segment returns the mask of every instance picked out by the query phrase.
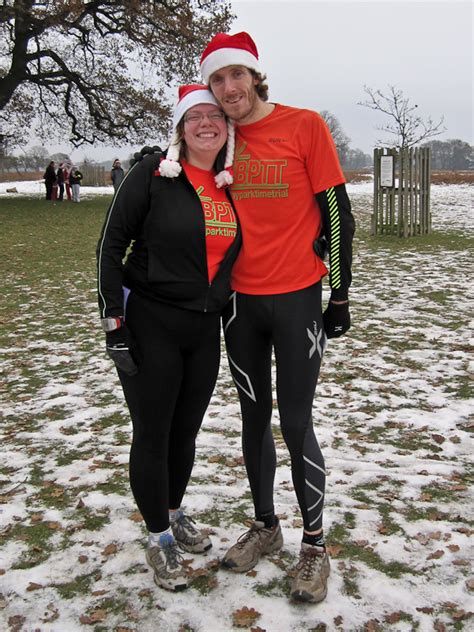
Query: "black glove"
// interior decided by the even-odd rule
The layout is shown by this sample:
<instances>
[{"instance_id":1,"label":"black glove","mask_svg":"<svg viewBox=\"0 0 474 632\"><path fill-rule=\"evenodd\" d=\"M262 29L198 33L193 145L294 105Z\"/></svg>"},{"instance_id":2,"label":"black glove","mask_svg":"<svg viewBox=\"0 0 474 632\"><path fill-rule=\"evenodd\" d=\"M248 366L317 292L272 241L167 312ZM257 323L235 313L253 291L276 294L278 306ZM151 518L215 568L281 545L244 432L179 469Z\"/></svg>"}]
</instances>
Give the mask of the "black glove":
<instances>
[{"instance_id":1,"label":"black glove","mask_svg":"<svg viewBox=\"0 0 474 632\"><path fill-rule=\"evenodd\" d=\"M324 261L328 251L328 244L325 236L321 236L313 242L313 248L315 252L320 259Z\"/></svg>"},{"instance_id":2,"label":"black glove","mask_svg":"<svg viewBox=\"0 0 474 632\"><path fill-rule=\"evenodd\" d=\"M138 368L130 350L133 344L129 330L124 324L121 327L111 332L106 333L106 349L107 353L114 363L116 367L127 375L132 376L138 373Z\"/></svg>"},{"instance_id":3,"label":"black glove","mask_svg":"<svg viewBox=\"0 0 474 632\"><path fill-rule=\"evenodd\" d=\"M327 338L338 338L349 330L351 323L349 308L349 302L338 304L329 301L328 306L323 314L324 327Z\"/></svg>"}]
</instances>

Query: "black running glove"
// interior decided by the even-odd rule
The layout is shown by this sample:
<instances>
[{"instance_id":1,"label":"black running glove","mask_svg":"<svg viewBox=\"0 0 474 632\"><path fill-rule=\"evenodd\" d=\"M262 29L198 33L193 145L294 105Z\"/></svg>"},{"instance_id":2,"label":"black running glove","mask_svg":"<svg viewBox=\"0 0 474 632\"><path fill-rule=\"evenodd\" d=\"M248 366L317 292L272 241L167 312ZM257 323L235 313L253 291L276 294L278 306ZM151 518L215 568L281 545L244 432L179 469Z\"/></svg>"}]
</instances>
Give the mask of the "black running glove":
<instances>
[{"instance_id":1,"label":"black running glove","mask_svg":"<svg viewBox=\"0 0 474 632\"><path fill-rule=\"evenodd\" d=\"M313 242L313 248L315 252L320 259L324 261L326 257L328 250L328 244L325 236L321 236Z\"/></svg>"},{"instance_id":2,"label":"black running glove","mask_svg":"<svg viewBox=\"0 0 474 632\"><path fill-rule=\"evenodd\" d=\"M107 353L114 363L116 367L127 375L132 376L138 373L138 368L131 352L132 341L130 333L128 329L124 324L121 327L111 332L106 333L106 349Z\"/></svg>"},{"instance_id":3,"label":"black running glove","mask_svg":"<svg viewBox=\"0 0 474 632\"><path fill-rule=\"evenodd\" d=\"M327 339L340 337L349 330L351 323L349 308L349 302L338 304L329 301L328 306L323 315L324 327Z\"/></svg>"}]
</instances>

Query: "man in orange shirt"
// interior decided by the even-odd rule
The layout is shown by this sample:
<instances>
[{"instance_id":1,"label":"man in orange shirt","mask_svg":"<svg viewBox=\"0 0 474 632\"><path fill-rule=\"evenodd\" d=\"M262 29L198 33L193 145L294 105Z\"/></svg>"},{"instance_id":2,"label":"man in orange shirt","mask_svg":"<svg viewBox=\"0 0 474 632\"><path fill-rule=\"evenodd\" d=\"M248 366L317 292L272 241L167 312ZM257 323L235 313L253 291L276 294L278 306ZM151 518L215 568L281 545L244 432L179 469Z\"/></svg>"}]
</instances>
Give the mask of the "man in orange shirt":
<instances>
[{"instance_id":1,"label":"man in orange shirt","mask_svg":"<svg viewBox=\"0 0 474 632\"><path fill-rule=\"evenodd\" d=\"M237 124L232 192L242 228L243 244L232 273L232 295L223 317L229 364L239 392L243 423L243 449L255 510L255 520L250 528L224 556L223 566L234 572L245 572L255 566L262 555L280 549L283 543L281 528L273 506L273 488L276 464L275 448L271 428L272 402L271 364L272 348L275 354L277 378L276 388L282 433L291 455L293 481L304 523L300 557L290 595L295 601L318 602L325 598L330 567L325 545L322 524L325 484L324 460L312 426L312 405L326 339L343 335L350 327L348 292L351 281L352 244L354 221L334 143L322 118L314 112L268 102L268 88L260 71L256 45L247 33L232 35L221 33L213 38L200 58L203 78L226 113ZM323 315L321 300L321 279L328 273L317 247L326 242L329 253L331 298Z\"/></svg>"}]
</instances>

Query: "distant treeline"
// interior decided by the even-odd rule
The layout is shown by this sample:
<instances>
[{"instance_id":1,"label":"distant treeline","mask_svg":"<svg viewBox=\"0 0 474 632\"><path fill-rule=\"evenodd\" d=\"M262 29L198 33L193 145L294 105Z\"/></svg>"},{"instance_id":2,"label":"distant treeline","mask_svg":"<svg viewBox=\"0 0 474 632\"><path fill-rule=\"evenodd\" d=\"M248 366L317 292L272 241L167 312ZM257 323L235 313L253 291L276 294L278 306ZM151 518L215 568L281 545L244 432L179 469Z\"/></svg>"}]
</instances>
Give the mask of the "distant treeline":
<instances>
[{"instance_id":1,"label":"distant treeline","mask_svg":"<svg viewBox=\"0 0 474 632\"><path fill-rule=\"evenodd\" d=\"M468 143L459 139L451 139L444 141L435 140L421 145L425 147L430 147L432 151L432 170L463 171L474 170L474 147ZM18 174L44 170L52 159L58 164L70 158L66 153L49 153L46 147L38 146L34 147L23 150L20 155L0 155L0 172L5 173L17 172ZM370 169L373 164L373 157L359 149L350 149L347 142L336 142L342 166L344 170L355 170ZM111 169L113 160L99 161L84 159L80 164L91 164L103 168L107 171ZM126 169L133 154L123 161L123 165Z\"/></svg>"},{"instance_id":2,"label":"distant treeline","mask_svg":"<svg viewBox=\"0 0 474 632\"><path fill-rule=\"evenodd\" d=\"M468 143L457 139L442 141L436 140L426 143L422 146L431 148L432 158L432 170L439 170L462 171L474 169L474 147Z\"/></svg>"}]
</instances>

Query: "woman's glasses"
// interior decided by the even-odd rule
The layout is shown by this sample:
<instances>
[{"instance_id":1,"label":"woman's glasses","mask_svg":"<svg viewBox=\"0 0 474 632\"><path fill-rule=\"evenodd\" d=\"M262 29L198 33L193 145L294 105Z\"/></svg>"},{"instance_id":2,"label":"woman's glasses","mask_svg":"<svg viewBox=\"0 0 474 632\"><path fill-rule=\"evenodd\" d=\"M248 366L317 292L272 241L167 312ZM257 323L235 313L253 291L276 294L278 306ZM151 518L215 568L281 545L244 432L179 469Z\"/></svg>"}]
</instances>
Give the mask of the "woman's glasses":
<instances>
[{"instance_id":1,"label":"woman's glasses","mask_svg":"<svg viewBox=\"0 0 474 632\"><path fill-rule=\"evenodd\" d=\"M202 122L204 118L208 118L212 122L219 122L224 120L225 116L224 112L216 111L209 114L199 113L192 113L185 115L184 120L186 123L195 124Z\"/></svg>"}]
</instances>

